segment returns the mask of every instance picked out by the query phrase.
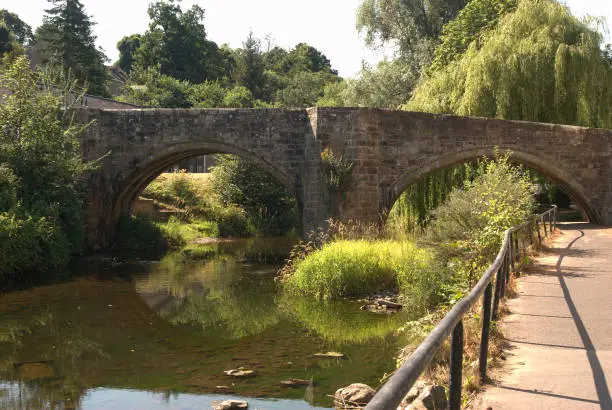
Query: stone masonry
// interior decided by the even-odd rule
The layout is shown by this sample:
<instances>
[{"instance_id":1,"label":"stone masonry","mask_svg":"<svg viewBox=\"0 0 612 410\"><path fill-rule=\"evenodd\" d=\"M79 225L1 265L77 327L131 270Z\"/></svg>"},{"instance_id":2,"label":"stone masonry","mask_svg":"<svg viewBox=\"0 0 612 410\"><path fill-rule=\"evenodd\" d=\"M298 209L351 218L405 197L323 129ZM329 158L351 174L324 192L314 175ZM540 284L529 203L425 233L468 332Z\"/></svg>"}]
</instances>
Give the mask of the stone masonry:
<instances>
[{"instance_id":1,"label":"stone masonry","mask_svg":"<svg viewBox=\"0 0 612 410\"><path fill-rule=\"evenodd\" d=\"M100 166L91 178L86 225L89 244L93 249L108 246L112 241L119 218L130 213L132 202L149 182L169 166L192 156L219 153L237 154L259 165L295 194L302 214L303 230L307 232L324 224L329 217L375 222L383 221L399 194L410 184L430 172L493 153L495 147L512 150L514 159L547 175L581 206L592 222L612 225L612 131L570 126L361 108L312 108L300 110L264 109L146 109L111 110L82 109L77 112L81 121L92 123L83 137L82 146L84 158L99 161ZM345 195L330 195L325 182L320 154L325 147L355 163L350 187Z\"/></svg>"}]
</instances>

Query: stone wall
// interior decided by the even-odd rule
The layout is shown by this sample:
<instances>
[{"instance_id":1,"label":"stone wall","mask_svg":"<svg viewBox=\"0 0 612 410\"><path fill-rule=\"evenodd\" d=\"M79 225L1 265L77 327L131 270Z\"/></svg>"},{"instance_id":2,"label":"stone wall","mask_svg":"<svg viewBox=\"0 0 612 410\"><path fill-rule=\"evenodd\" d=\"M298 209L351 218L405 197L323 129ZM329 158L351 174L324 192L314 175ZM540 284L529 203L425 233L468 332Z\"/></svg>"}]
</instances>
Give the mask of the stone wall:
<instances>
[{"instance_id":1,"label":"stone wall","mask_svg":"<svg viewBox=\"0 0 612 410\"><path fill-rule=\"evenodd\" d=\"M593 222L612 224L612 131L568 126L372 109L346 108L312 108L305 110L258 109L238 109L184 110L178 109L82 110L78 112L83 121L96 120L83 138L83 154L89 160L101 159L102 168L91 178L87 227L90 244L95 247L109 245L119 216L129 214L130 204L140 191L162 170L188 157L222 152L236 154L251 160L269 172L295 194L302 213L303 227L306 232L323 225L330 216L374 222L383 220L400 193L410 184L430 172L473 159L485 154L491 155L496 147L512 150L516 160L540 171L554 180L582 207ZM343 195L330 195L325 184L320 154L325 147L355 163L350 190Z\"/></svg>"}]
</instances>

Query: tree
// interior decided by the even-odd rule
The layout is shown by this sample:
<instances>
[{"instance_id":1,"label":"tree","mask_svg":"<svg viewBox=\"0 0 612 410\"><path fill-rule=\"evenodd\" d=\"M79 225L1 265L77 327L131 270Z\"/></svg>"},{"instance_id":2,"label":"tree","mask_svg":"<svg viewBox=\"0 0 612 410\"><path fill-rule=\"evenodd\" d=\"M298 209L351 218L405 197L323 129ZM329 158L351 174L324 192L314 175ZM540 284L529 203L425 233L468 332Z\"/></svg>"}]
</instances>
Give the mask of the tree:
<instances>
[{"instance_id":1,"label":"tree","mask_svg":"<svg viewBox=\"0 0 612 410\"><path fill-rule=\"evenodd\" d=\"M472 0L459 13L455 19L450 21L444 26L441 38L441 43L435 48L435 57L430 68L432 70L437 70L444 67L461 56L467 49L470 44L474 43L476 47L480 47L480 40L484 37L484 33L488 32L497 26L500 18L516 9L519 0Z\"/></svg>"},{"instance_id":2,"label":"tree","mask_svg":"<svg viewBox=\"0 0 612 410\"><path fill-rule=\"evenodd\" d=\"M311 46L305 43L300 43L282 58L278 67L282 72L290 74L307 71L312 72L326 72L337 76L337 71L332 69L330 61L322 52Z\"/></svg>"},{"instance_id":3,"label":"tree","mask_svg":"<svg viewBox=\"0 0 612 410\"><path fill-rule=\"evenodd\" d=\"M85 175L92 168L82 161L78 137L84 126L73 123L73 118L57 94L57 90L71 92L76 84L69 78L61 78L63 71L59 70L60 78L50 78L31 71L27 57L20 56L0 71L0 87L10 90L0 105L0 190L2 197L0 204L0 282L19 274L30 273L39 274L65 267L71 255L82 247L82 222L81 217L85 196Z\"/></svg>"},{"instance_id":4,"label":"tree","mask_svg":"<svg viewBox=\"0 0 612 410\"><path fill-rule=\"evenodd\" d=\"M136 60L141 67L146 68L160 64L160 73L182 80L186 80L195 83L222 78L225 74L224 69L224 56L215 43L206 39L206 32L203 24L204 10L197 5L193 5L189 10L183 12L177 0L151 2L148 11L150 19L149 30L140 38L140 45L136 53Z\"/></svg>"},{"instance_id":5,"label":"tree","mask_svg":"<svg viewBox=\"0 0 612 410\"><path fill-rule=\"evenodd\" d=\"M184 80L183 81L161 73L159 66L151 66L145 69L137 65L133 69L126 88L127 92L121 99L127 102L138 105L148 107L179 108L188 108L192 106L191 98L192 88L193 85L189 82Z\"/></svg>"},{"instance_id":6,"label":"tree","mask_svg":"<svg viewBox=\"0 0 612 410\"><path fill-rule=\"evenodd\" d=\"M17 42L18 42L23 46L27 46L31 42L33 37L32 28L26 23L19 18L17 14L12 13L5 9L1 9L0 12L0 22L4 22L9 31L11 31L15 37Z\"/></svg>"},{"instance_id":7,"label":"tree","mask_svg":"<svg viewBox=\"0 0 612 410\"><path fill-rule=\"evenodd\" d=\"M107 59L103 52L95 46L95 37L92 32L93 23L84 11L84 7L79 0L49 0L55 6L47 10L42 25L36 30L36 41L37 49L41 51L44 56L45 61L56 61L73 72L75 77L82 86L86 86L88 92L95 95L108 96L106 88L107 72L104 64Z\"/></svg>"},{"instance_id":8,"label":"tree","mask_svg":"<svg viewBox=\"0 0 612 410\"><path fill-rule=\"evenodd\" d=\"M360 32L365 31L365 40L368 45L385 44L392 44L396 46L404 57L410 56L419 47L419 43L437 38L441 32L442 26L453 18L466 4L466 0L363 0L357 12L357 28Z\"/></svg>"},{"instance_id":9,"label":"tree","mask_svg":"<svg viewBox=\"0 0 612 410\"><path fill-rule=\"evenodd\" d=\"M521 0L516 11L508 14L500 20L498 27L485 35L480 46L473 42L461 57L433 74L417 88L411 100L405 107L410 110L484 116L511 119L571 124L608 128L612 128L612 69L602 56L601 44L602 36L587 23L572 16L567 7L551 0Z\"/></svg>"},{"instance_id":10,"label":"tree","mask_svg":"<svg viewBox=\"0 0 612 410\"><path fill-rule=\"evenodd\" d=\"M257 231L267 235L282 235L299 225L299 219L296 200L292 194L282 185L254 164L233 155L216 155L216 165L212 170L214 189L219 195L221 200L227 205L235 205L245 210L248 216L249 221Z\"/></svg>"},{"instance_id":11,"label":"tree","mask_svg":"<svg viewBox=\"0 0 612 410\"><path fill-rule=\"evenodd\" d=\"M258 99L262 97L265 81L264 69L265 69L263 56L261 50L261 43L258 39L254 37L251 31L246 39L243 43L242 49L237 50L237 66L234 75L234 80L236 84L248 88L252 93L254 97Z\"/></svg>"},{"instance_id":12,"label":"tree","mask_svg":"<svg viewBox=\"0 0 612 410\"><path fill-rule=\"evenodd\" d=\"M20 49L20 45L14 35L9 29L4 22L0 21L0 57L14 52Z\"/></svg>"},{"instance_id":13,"label":"tree","mask_svg":"<svg viewBox=\"0 0 612 410\"><path fill-rule=\"evenodd\" d=\"M120 52L119 59L115 64L128 74L131 72L135 59L135 54L137 50L140 46L141 39L141 35L137 34L132 35L123 37L117 44L117 48Z\"/></svg>"},{"instance_id":14,"label":"tree","mask_svg":"<svg viewBox=\"0 0 612 410\"><path fill-rule=\"evenodd\" d=\"M288 81L286 87L278 91L276 99L282 107L293 108L297 108L310 107L316 105L318 99L322 97L324 88L327 83L334 81L329 74L322 72L300 71L293 75Z\"/></svg>"},{"instance_id":15,"label":"tree","mask_svg":"<svg viewBox=\"0 0 612 410\"><path fill-rule=\"evenodd\" d=\"M343 101L342 105L349 106L374 107L396 109L409 99L420 77L420 64L416 64L414 60L406 61L403 57L390 61L382 61L374 68L364 66L356 78L346 80L346 86L341 90L328 88L327 92L339 91L343 94L339 98ZM330 97L334 100L338 97Z\"/></svg>"}]
</instances>

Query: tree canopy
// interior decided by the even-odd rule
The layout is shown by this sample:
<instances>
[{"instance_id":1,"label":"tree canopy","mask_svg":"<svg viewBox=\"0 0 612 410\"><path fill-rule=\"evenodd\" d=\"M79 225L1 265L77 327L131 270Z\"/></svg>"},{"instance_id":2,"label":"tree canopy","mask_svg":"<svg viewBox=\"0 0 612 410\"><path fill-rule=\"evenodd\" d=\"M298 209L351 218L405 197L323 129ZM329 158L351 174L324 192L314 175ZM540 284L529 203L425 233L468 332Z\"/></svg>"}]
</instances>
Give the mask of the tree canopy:
<instances>
[{"instance_id":1,"label":"tree canopy","mask_svg":"<svg viewBox=\"0 0 612 410\"><path fill-rule=\"evenodd\" d=\"M466 4L466 0L362 0L357 13L357 29L361 32L365 32L365 40L368 45L391 43L398 46L400 53L404 55L412 54L421 42L437 38L441 32L442 26L453 18Z\"/></svg>"},{"instance_id":2,"label":"tree canopy","mask_svg":"<svg viewBox=\"0 0 612 410\"><path fill-rule=\"evenodd\" d=\"M141 35L137 34L132 35L123 37L117 44L117 48L119 51L119 58L116 64L118 66L127 73L131 73L133 63L135 62L135 54L140 46L141 39Z\"/></svg>"},{"instance_id":3,"label":"tree canopy","mask_svg":"<svg viewBox=\"0 0 612 410\"><path fill-rule=\"evenodd\" d=\"M32 28L28 24L21 20L17 14L12 13L5 9L1 9L0 12L0 22L4 22L4 23L9 31L12 32L17 42L23 46L28 45L32 41L33 37Z\"/></svg>"},{"instance_id":4,"label":"tree canopy","mask_svg":"<svg viewBox=\"0 0 612 410\"><path fill-rule=\"evenodd\" d=\"M92 33L93 23L85 12L84 7L79 0L48 0L53 3L53 7L47 10L43 20L43 24L36 30L36 48L43 54L45 61L57 62L73 72L75 77L81 85L86 85L87 90L90 94L105 96L109 95L106 88L107 73L104 64L107 59L102 50L97 48L95 44L96 37Z\"/></svg>"},{"instance_id":5,"label":"tree canopy","mask_svg":"<svg viewBox=\"0 0 612 410\"><path fill-rule=\"evenodd\" d=\"M405 108L410 110L547 122L574 124L595 127L612 128L612 70L602 54L601 45L602 35L587 22L579 20L570 13L567 7L551 0L521 0L515 12L510 13L501 18L497 27L486 33L480 41L472 41L463 55L443 68L432 73L416 90L412 98Z\"/></svg>"},{"instance_id":6,"label":"tree canopy","mask_svg":"<svg viewBox=\"0 0 612 410\"><path fill-rule=\"evenodd\" d=\"M151 2L148 11L150 19L149 29L141 36L139 46L136 52L136 60L139 65L145 68L159 64L161 73L182 80L187 80L194 83L199 83L206 80L215 80L227 75L225 68L224 55L220 51L216 43L207 39L204 24L204 10L197 5L193 5L189 10L183 11L178 1L174 0Z\"/></svg>"}]
</instances>

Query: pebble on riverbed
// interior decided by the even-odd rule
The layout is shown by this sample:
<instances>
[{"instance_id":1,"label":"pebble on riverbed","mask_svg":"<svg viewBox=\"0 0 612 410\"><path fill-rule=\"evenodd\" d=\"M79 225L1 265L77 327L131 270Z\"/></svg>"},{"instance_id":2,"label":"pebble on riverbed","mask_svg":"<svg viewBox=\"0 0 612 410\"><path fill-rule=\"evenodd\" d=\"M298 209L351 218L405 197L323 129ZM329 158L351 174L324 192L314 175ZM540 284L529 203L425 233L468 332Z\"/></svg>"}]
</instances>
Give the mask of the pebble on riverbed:
<instances>
[{"instance_id":1,"label":"pebble on riverbed","mask_svg":"<svg viewBox=\"0 0 612 410\"><path fill-rule=\"evenodd\" d=\"M343 358L347 357L342 353L338 352L327 352L325 353L317 353L313 354L313 357L318 358Z\"/></svg>"},{"instance_id":2,"label":"pebble on riverbed","mask_svg":"<svg viewBox=\"0 0 612 410\"><path fill-rule=\"evenodd\" d=\"M255 372L252 370L246 370L242 367L238 368L229 370L225 370L224 373L225 374L229 376L236 377L250 377L255 375Z\"/></svg>"},{"instance_id":3,"label":"pebble on riverbed","mask_svg":"<svg viewBox=\"0 0 612 410\"><path fill-rule=\"evenodd\" d=\"M287 387L295 387L308 386L312 384L312 380L306 380L302 379L290 378L291 379L283 380L280 383L280 384Z\"/></svg>"}]
</instances>

